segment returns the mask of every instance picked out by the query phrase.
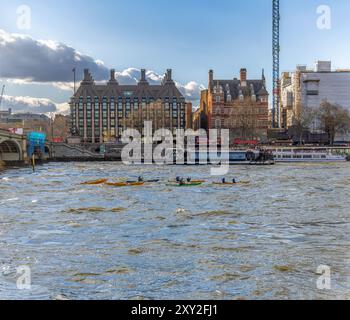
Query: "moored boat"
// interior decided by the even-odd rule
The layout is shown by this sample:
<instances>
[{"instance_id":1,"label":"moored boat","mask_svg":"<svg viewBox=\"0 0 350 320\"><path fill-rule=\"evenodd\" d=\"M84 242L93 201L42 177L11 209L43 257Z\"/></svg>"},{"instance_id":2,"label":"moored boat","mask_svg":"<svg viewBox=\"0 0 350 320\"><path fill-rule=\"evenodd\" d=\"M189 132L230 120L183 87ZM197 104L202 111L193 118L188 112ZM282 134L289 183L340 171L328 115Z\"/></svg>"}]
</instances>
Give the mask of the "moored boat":
<instances>
[{"instance_id":1,"label":"moored boat","mask_svg":"<svg viewBox=\"0 0 350 320\"><path fill-rule=\"evenodd\" d=\"M280 148L281 149L276 149L272 151L274 158L276 162L336 162L343 162L348 161L348 156L345 154L333 152L329 149L323 148Z\"/></svg>"},{"instance_id":2,"label":"moored boat","mask_svg":"<svg viewBox=\"0 0 350 320\"><path fill-rule=\"evenodd\" d=\"M209 150L205 151L195 150L191 150L187 152L187 160L186 164L200 164L205 165L209 164L216 165L214 164L229 165L245 165L249 164L254 165L272 165L275 163L273 159L272 154L264 150L251 150L243 149L241 150L231 150L211 151Z\"/></svg>"}]
</instances>

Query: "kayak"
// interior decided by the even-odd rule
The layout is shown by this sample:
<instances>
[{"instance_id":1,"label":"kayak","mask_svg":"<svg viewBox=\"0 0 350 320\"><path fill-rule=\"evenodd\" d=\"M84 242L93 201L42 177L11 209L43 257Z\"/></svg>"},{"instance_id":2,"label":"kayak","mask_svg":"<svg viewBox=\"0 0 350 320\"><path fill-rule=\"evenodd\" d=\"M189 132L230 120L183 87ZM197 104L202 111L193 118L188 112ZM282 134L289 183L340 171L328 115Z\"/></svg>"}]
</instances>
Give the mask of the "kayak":
<instances>
[{"instance_id":1,"label":"kayak","mask_svg":"<svg viewBox=\"0 0 350 320\"><path fill-rule=\"evenodd\" d=\"M160 181L159 179L154 179L156 180L149 180L141 181L144 183L156 183ZM138 181L127 181L127 183L138 183Z\"/></svg>"},{"instance_id":2,"label":"kayak","mask_svg":"<svg viewBox=\"0 0 350 320\"><path fill-rule=\"evenodd\" d=\"M116 183L104 183L108 186L115 187L120 187L137 186L143 186L144 184L144 182L118 182Z\"/></svg>"},{"instance_id":3,"label":"kayak","mask_svg":"<svg viewBox=\"0 0 350 320\"><path fill-rule=\"evenodd\" d=\"M239 185L247 185L251 183L248 181L242 181L240 182L235 182L237 183L229 182L221 183L223 182L213 182L214 185L228 186Z\"/></svg>"},{"instance_id":4,"label":"kayak","mask_svg":"<svg viewBox=\"0 0 350 320\"><path fill-rule=\"evenodd\" d=\"M186 183L192 183L196 184L199 183L201 184L207 182L204 180L192 180L189 182L186 181L188 180L183 181ZM179 184L179 182L170 180L169 183L178 184Z\"/></svg>"},{"instance_id":5,"label":"kayak","mask_svg":"<svg viewBox=\"0 0 350 320\"><path fill-rule=\"evenodd\" d=\"M83 185L98 185L106 183L109 180L107 179L98 179L100 180L88 181L80 184Z\"/></svg>"},{"instance_id":6,"label":"kayak","mask_svg":"<svg viewBox=\"0 0 350 320\"><path fill-rule=\"evenodd\" d=\"M193 182L189 183L185 183L183 184L177 183L172 183L166 184L166 186L179 187L185 187L198 186L202 185L202 182Z\"/></svg>"}]
</instances>

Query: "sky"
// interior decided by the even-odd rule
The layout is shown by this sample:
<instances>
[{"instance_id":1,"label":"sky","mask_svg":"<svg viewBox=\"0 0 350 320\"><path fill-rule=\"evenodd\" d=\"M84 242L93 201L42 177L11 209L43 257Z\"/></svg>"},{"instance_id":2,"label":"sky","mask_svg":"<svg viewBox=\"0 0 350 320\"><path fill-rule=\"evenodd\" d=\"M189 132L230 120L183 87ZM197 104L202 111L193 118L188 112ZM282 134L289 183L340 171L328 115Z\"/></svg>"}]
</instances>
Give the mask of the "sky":
<instances>
[{"instance_id":1,"label":"sky","mask_svg":"<svg viewBox=\"0 0 350 320\"><path fill-rule=\"evenodd\" d=\"M67 110L67 103L72 93L72 68L77 67L79 80L82 76L82 69L89 66L96 80L105 80L110 68L116 68L118 81L122 83L136 83L140 68L147 68L150 81L159 82L166 69L172 68L174 78L187 99L198 105L199 91L207 86L209 69L214 69L215 78L232 79L239 76L239 70L244 67L248 69L248 78L260 78L264 67L268 83L268 89L271 93L272 63L272 0L252 0L248 1L228 0L84 0L28 0L24 2L15 0L0 0L0 84L7 85L2 108L12 107L15 111L54 112ZM348 33L350 29L350 0L281 0L281 71L292 71L298 63L312 67L316 60L332 60L334 68L350 68L350 44ZM320 15L317 10L320 5L328 5L331 10L331 29L321 29L316 25ZM30 10L30 20L19 8L26 4Z\"/></svg>"}]
</instances>

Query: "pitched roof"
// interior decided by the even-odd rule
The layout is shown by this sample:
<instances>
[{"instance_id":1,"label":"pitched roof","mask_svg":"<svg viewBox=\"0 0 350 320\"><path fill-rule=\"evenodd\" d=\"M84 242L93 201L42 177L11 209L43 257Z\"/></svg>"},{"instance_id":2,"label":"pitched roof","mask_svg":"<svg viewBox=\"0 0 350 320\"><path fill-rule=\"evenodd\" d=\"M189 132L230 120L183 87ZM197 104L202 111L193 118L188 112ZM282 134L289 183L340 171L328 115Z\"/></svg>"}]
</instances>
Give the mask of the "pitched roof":
<instances>
[{"instance_id":1,"label":"pitched roof","mask_svg":"<svg viewBox=\"0 0 350 320\"><path fill-rule=\"evenodd\" d=\"M240 90L242 92L244 96L251 96L253 91L257 96L259 96L268 95L268 91L266 89L264 80L247 80L246 86L242 87L241 85L241 81L237 79L232 79L234 80L214 80L213 83L214 87L218 85L219 84L222 88L224 92L225 98L226 100L229 91L233 100L239 97Z\"/></svg>"},{"instance_id":2,"label":"pitched roof","mask_svg":"<svg viewBox=\"0 0 350 320\"><path fill-rule=\"evenodd\" d=\"M184 97L176 86L175 82L171 78L171 70L168 70L165 80L159 85L150 85L147 80L141 79L137 85L119 85L117 81L111 80L105 84L95 84L89 72L85 72L85 77L73 98L77 104L81 96L85 99L89 96L92 98L97 97L101 98L105 97L109 98L114 97L116 100L120 97L127 97L132 99L137 98L140 100L145 99L149 100L151 99L155 100L169 98L169 99L176 98L179 100L185 101Z\"/></svg>"}]
</instances>

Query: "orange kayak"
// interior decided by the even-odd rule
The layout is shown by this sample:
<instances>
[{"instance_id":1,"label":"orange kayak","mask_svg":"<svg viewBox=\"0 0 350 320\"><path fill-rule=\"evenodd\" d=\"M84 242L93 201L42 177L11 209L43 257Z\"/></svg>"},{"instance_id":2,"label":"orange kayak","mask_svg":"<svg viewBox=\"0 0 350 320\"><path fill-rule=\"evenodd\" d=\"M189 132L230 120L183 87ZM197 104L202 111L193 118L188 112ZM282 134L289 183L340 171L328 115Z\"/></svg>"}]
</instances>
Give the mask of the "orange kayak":
<instances>
[{"instance_id":1,"label":"orange kayak","mask_svg":"<svg viewBox=\"0 0 350 320\"><path fill-rule=\"evenodd\" d=\"M88 181L80 184L83 185L98 185L106 183L109 180L107 179L98 179L100 180Z\"/></svg>"},{"instance_id":2,"label":"orange kayak","mask_svg":"<svg viewBox=\"0 0 350 320\"><path fill-rule=\"evenodd\" d=\"M137 186L143 186L144 184L144 182L134 182L130 183L126 182L118 182L114 183L104 183L108 186L115 187L120 187Z\"/></svg>"}]
</instances>

